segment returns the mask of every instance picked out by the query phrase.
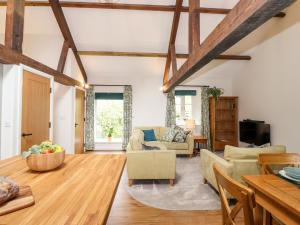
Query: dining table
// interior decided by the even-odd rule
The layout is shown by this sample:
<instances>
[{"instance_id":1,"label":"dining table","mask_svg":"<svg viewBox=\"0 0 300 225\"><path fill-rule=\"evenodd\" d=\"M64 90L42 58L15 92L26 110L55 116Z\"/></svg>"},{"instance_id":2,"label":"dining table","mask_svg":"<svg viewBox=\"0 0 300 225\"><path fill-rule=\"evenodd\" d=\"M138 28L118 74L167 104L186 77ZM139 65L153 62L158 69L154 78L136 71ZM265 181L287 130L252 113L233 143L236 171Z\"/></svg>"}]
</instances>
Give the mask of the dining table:
<instances>
[{"instance_id":1,"label":"dining table","mask_svg":"<svg viewBox=\"0 0 300 225\"><path fill-rule=\"evenodd\" d=\"M25 160L18 156L4 160L0 160L0 176L5 176L15 181L21 186L30 186L35 202L35 205L1 216L0 217L0 225L61 225L65 224L90 225L105 225L110 212L127 157L123 153L122 155L112 154L77 154L75 155L67 155L62 166L54 170L45 172L35 172L28 168Z\"/></svg>"},{"instance_id":2,"label":"dining table","mask_svg":"<svg viewBox=\"0 0 300 225\"><path fill-rule=\"evenodd\" d=\"M254 191L255 195L255 199L257 204L256 209L256 215L258 219L258 225L263 224L263 220L269 225L270 221L268 219L264 219L263 215L265 211L269 213L274 217L281 221L286 225L300 225L300 189L298 185L286 180L283 178L276 175L266 174L268 175L248 175L243 177L243 179L249 187Z\"/></svg>"}]
</instances>

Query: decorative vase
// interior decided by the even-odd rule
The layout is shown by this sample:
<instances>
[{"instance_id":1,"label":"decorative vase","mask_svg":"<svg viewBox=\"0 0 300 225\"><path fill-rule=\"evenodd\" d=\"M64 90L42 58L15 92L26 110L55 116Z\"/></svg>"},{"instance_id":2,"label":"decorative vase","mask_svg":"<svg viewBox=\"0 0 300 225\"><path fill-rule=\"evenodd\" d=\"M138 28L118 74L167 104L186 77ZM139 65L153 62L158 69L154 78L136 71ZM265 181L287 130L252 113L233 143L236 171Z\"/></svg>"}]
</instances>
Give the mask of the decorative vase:
<instances>
[{"instance_id":1,"label":"decorative vase","mask_svg":"<svg viewBox=\"0 0 300 225\"><path fill-rule=\"evenodd\" d=\"M108 142L111 142L112 141L112 137L106 137L108 138Z\"/></svg>"}]
</instances>

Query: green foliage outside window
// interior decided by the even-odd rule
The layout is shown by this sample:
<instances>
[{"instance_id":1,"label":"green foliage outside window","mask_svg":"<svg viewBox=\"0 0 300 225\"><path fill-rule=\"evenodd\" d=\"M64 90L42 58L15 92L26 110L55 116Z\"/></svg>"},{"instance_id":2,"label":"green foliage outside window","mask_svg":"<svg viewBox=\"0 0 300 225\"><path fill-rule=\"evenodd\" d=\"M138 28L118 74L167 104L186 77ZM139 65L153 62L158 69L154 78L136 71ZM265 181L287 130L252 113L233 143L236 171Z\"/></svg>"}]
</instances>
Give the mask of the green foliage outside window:
<instances>
[{"instance_id":1,"label":"green foliage outside window","mask_svg":"<svg viewBox=\"0 0 300 225\"><path fill-rule=\"evenodd\" d=\"M121 138L123 135L123 100L96 100L96 115L95 113L96 121L96 139L110 137L117 138Z\"/></svg>"}]
</instances>

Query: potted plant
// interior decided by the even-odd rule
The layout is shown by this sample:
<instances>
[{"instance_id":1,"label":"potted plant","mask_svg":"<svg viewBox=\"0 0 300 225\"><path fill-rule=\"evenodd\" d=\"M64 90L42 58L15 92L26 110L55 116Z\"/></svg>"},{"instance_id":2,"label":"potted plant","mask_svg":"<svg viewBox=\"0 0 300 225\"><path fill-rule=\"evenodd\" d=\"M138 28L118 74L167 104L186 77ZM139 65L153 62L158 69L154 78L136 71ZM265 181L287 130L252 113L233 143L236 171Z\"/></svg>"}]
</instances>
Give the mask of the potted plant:
<instances>
[{"instance_id":1,"label":"potted plant","mask_svg":"<svg viewBox=\"0 0 300 225\"><path fill-rule=\"evenodd\" d=\"M215 87L211 87L213 88L208 88L207 92L208 96L210 96L214 97L216 101L218 100L220 96L224 94L224 89Z\"/></svg>"},{"instance_id":2,"label":"potted plant","mask_svg":"<svg viewBox=\"0 0 300 225\"><path fill-rule=\"evenodd\" d=\"M112 135L114 131L114 128L113 127L109 127L107 131L107 133L108 141L111 142L112 140Z\"/></svg>"}]
</instances>

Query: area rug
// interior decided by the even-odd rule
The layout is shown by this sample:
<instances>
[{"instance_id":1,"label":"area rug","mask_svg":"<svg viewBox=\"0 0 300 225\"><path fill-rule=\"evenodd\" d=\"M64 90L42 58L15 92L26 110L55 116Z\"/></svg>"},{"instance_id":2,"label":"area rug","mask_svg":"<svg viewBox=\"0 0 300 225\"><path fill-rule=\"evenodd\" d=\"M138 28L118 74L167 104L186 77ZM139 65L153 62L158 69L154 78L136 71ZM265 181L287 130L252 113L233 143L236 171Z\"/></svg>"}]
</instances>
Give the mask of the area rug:
<instances>
[{"instance_id":1,"label":"area rug","mask_svg":"<svg viewBox=\"0 0 300 225\"><path fill-rule=\"evenodd\" d=\"M177 157L176 164L176 181L174 186L170 186L166 180L155 180L137 181L130 187L127 186L128 193L136 200L148 206L166 210L218 210L221 208L218 195L210 185L204 184L200 169L200 161L199 157L187 158L189 157ZM124 175L127 179L127 170L125 170Z\"/></svg>"}]
</instances>

